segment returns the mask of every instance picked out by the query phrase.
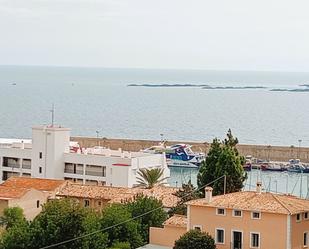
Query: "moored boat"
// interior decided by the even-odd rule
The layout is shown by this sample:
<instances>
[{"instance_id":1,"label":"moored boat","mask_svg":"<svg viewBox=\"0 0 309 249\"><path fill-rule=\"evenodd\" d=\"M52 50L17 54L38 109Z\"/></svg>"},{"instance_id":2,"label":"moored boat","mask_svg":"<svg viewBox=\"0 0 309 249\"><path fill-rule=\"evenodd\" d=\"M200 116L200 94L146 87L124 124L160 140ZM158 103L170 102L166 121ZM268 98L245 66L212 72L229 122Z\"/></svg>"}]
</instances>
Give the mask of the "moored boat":
<instances>
[{"instance_id":1,"label":"moored boat","mask_svg":"<svg viewBox=\"0 0 309 249\"><path fill-rule=\"evenodd\" d=\"M144 152L157 154L160 153L165 153L168 166L173 167L179 167L198 168L202 162L205 158L205 154L203 153L196 153L192 151L191 146L192 145L184 144L177 144L169 146L165 146L162 142L161 144L157 146L153 146L142 151Z\"/></svg>"},{"instance_id":2,"label":"moored boat","mask_svg":"<svg viewBox=\"0 0 309 249\"><path fill-rule=\"evenodd\" d=\"M309 167L307 165L303 165L300 161L299 159L290 159L289 162L289 166L287 168L288 172L301 173L309 173Z\"/></svg>"},{"instance_id":3,"label":"moored boat","mask_svg":"<svg viewBox=\"0 0 309 249\"><path fill-rule=\"evenodd\" d=\"M283 164L271 162L263 162L265 163L261 164L261 170L266 171L280 171L278 172L286 171L287 169Z\"/></svg>"}]
</instances>

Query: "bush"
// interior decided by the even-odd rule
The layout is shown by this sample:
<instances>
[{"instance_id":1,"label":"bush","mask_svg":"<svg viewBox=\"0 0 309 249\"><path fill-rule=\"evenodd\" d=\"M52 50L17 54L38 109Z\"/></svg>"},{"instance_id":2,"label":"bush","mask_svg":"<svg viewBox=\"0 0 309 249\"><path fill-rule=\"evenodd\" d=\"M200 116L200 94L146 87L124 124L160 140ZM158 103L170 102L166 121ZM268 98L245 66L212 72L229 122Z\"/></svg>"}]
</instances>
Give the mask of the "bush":
<instances>
[{"instance_id":1,"label":"bush","mask_svg":"<svg viewBox=\"0 0 309 249\"><path fill-rule=\"evenodd\" d=\"M202 232L198 230L191 230L185 234L178 239L175 243L175 245L172 249L216 249L215 242L213 238L207 233Z\"/></svg>"}]
</instances>

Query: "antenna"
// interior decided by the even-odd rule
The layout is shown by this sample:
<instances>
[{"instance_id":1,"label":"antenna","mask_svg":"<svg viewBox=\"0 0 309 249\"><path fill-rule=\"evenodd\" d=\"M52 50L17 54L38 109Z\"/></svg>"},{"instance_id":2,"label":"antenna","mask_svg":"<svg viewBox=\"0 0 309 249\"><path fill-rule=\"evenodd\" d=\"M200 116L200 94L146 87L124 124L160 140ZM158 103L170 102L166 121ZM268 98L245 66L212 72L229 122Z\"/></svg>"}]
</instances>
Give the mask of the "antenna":
<instances>
[{"instance_id":1,"label":"antenna","mask_svg":"<svg viewBox=\"0 0 309 249\"><path fill-rule=\"evenodd\" d=\"M52 109L50 110L51 114L51 125L53 128L54 124L54 112L55 114L54 102L52 105Z\"/></svg>"}]
</instances>

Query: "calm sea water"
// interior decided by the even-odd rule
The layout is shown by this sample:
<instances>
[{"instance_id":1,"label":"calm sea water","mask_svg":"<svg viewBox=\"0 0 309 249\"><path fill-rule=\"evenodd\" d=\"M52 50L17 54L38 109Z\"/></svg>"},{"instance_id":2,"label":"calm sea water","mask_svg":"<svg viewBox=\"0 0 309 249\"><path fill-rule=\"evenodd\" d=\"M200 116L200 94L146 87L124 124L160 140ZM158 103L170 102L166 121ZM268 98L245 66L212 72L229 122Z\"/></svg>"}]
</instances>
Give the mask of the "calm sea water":
<instances>
[{"instance_id":1,"label":"calm sea water","mask_svg":"<svg viewBox=\"0 0 309 249\"><path fill-rule=\"evenodd\" d=\"M287 193L298 196L304 198L309 198L309 174L304 174L284 172L274 172L255 170L250 171L252 172L247 172L248 176L247 180L245 182L244 190L256 190L256 181L261 181L265 192L266 191L277 193ZM178 168L171 168L171 176L168 183L172 186L180 187L184 183L188 183L189 179L197 187L197 177L198 169L192 169L186 168L182 169Z\"/></svg>"},{"instance_id":2,"label":"calm sea water","mask_svg":"<svg viewBox=\"0 0 309 249\"><path fill-rule=\"evenodd\" d=\"M171 84L175 83L210 84L216 86L266 86L272 88L294 88L301 84L309 84L309 73L247 72L163 70L120 69L42 67L0 66L0 137L25 138L31 137L31 126L39 124L49 124L51 119L50 110L54 102L56 113L55 112L56 123L72 128L72 135L91 136L95 137L98 130L100 137L146 139L160 139L160 133L168 140L209 141L216 137L222 138L230 127L242 144L298 145L298 139L302 139L302 146L309 146L309 93L289 92L273 92L266 90L206 90L195 88L154 88L126 87L130 83L144 84L142 83ZM307 177L303 176L302 182L299 174L275 173L263 172L261 177L266 187L274 191L285 192L288 183L288 192L303 196L307 195ZM187 169L171 169L170 185L179 186L190 179L195 185L197 170ZM258 172L252 171L245 188L255 184Z\"/></svg>"},{"instance_id":3,"label":"calm sea water","mask_svg":"<svg viewBox=\"0 0 309 249\"><path fill-rule=\"evenodd\" d=\"M126 87L131 83L184 83L207 84L226 86L245 86L296 87L300 84L309 84L309 73L240 72L218 71L198 71L162 70L80 68L0 66L0 137L22 137L27 138L31 136L31 126L50 123L51 116L49 111L54 102L56 111L55 116L57 123L72 128L72 135L91 136L95 137L98 130L101 137L120 138L160 139L160 134L164 134L164 138L168 140L208 141L216 137L222 138L230 127L241 143L251 144L298 145L298 139L302 139L302 145L309 146L309 93L283 92L271 92L267 90L206 90L194 88L156 88Z\"/></svg>"}]
</instances>

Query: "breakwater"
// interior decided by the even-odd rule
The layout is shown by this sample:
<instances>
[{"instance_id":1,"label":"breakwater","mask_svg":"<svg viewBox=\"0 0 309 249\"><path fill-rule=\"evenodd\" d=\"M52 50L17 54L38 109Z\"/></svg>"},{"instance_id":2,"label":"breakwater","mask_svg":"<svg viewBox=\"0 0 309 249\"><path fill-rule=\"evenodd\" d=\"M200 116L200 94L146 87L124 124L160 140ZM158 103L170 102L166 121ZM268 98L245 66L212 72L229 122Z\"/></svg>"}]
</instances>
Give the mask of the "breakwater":
<instances>
[{"instance_id":1,"label":"breakwater","mask_svg":"<svg viewBox=\"0 0 309 249\"><path fill-rule=\"evenodd\" d=\"M237 146L239 151L243 156L250 155L256 158L265 160L278 161L287 161L292 158L296 159L297 158L304 162L309 163L309 148L305 147L291 146L283 146L261 145L250 145L240 144ZM159 144L159 141L145 140L119 139L100 138L84 137L71 137L71 141L77 141L83 147L101 146L108 147L112 149L116 149L121 148L127 151L138 151ZM175 141L169 141L167 144L169 145L179 143L187 143L193 145L192 149L197 152L202 152L207 153L210 147L210 143L206 142Z\"/></svg>"}]
</instances>

